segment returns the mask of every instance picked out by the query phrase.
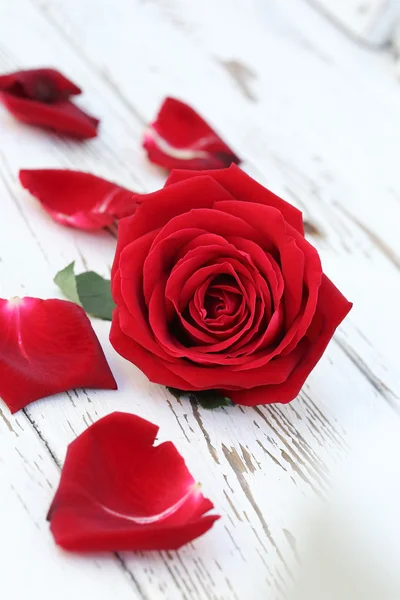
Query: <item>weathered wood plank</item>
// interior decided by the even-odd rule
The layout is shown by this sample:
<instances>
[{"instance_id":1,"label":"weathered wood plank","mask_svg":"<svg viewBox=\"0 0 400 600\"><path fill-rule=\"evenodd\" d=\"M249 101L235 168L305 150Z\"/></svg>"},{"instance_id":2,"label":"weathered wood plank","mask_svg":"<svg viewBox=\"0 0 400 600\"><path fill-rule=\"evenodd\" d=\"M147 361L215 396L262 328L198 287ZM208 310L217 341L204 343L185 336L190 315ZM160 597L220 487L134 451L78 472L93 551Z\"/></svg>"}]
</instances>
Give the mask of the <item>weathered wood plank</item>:
<instances>
[{"instance_id":1,"label":"weathered wood plank","mask_svg":"<svg viewBox=\"0 0 400 600\"><path fill-rule=\"evenodd\" d=\"M397 0L309 0L310 3L321 10L347 31L362 41L379 46L388 43L391 39L396 22L398 22L400 17L400 6Z\"/></svg>"},{"instance_id":2,"label":"weathered wood plank","mask_svg":"<svg viewBox=\"0 0 400 600\"><path fill-rule=\"evenodd\" d=\"M180 599L271 598L286 584L295 559L293 542L305 499L326 493L330 471L356 449L359 453L372 436L397 416L399 383L391 329L397 315L398 269L398 236L393 217L399 188L394 157L399 141L389 133L400 119L397 88L379 62L350 43L310 8L298 2L260 4L253 0L254 14L225 0L211 23L207 17L210 1L190 6L177 0L150 4L121 0L111 11L108 3L49 0L18 0L0 7L0 70L54 63L85 88L82 105L103 118L101 138L84 144L72 143L15 123L2 109L0 113L0 194L4 218L0 220L0 294L6 297L17 294L59 295L51 277L71 260L107 275L116 242L106 234L95 237L56 226L20 187L16 178L19 167L66 166L89 170L141 190L155 189L165 176L146 162L139 145L143 124L152 117L161 98L169 92L187 99L215 124L230 144L246 159L245 169L302 207L323 234L315 239L329 274L358 305L294 404L282 407L206 411L170 396L163 388L150 384L142 374L114 353L107 342L108 323L94 322L120 387L119 393L81 390L36 402L26 409L27 449L47 447L45 474L54 485L68 443L94 420L114 410L127 410L159 423L161 440L173 439L223 518L208 535L176 553L126 554L115 560L97 559L105 570L111 562L113 590L124 598L125 589L144 598ZM51 493L26 483L22 457L15 468L25 506L33 503L37 522L45 515ZM47 534L32 587L46 600L51 597L40 577L42 565L58 553ZM86 573L86 560L73 558L63 565L78 590L80 577L69 564L77 565ZM13 434L6 422L1 430L8 455ZM6 530L17 535L26 525L16 517ZM229 28L224 20L228 3L236 15ZM14 481L6 469L3 486ZM385 93L377 93L371 81L378 82ZM387 303L376 319L383 295ZM4 415L14 429L14 421L3 408ZM9 507L17 500L8 492ZM252 32L240 43L242 31ZM380 180L374 174L380 170L386 176ZM204 93L205 80L213 93Z\"/></svg>"}]
</instances>

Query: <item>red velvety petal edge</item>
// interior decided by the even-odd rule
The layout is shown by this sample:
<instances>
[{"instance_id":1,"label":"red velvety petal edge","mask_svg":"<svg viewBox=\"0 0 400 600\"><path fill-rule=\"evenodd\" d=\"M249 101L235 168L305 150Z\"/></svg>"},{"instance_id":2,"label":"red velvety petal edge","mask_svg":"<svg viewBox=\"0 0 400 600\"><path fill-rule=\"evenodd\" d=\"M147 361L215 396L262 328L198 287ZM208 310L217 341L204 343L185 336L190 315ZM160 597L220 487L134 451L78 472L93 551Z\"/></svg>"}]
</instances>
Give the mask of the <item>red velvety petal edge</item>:
<instances>
[{"instance_id":1,"label":"red velvety petal edge","mask_svg":"<svg viewBox=\"0 0 400 600\"><path fill-rule=\"evenodd\" d=\"M114 183L91 174L78 171L57 169L46 169L42 170L21 170L19 176L22 186L40 201L43 207L52 217L56 221L64 225L85 230L97 230L112 224L116 220L133 214L136 209L136 203L133 192Z\"/></svg>"},{"instance_id":2,"label":"red velvety petal edge","mask_svg":"<svg viewBox=\"0 0 400 600\"><path fill-rule=\"evenodd\" d=\"M173 98L166 98L163 103L155 121L149 126L144 135L143 146L147 152L150 161L168 169L179 168L200 169L212 169L225 168L232 163L239 164L240 160L207 123L188 105Z\"/></svg>"},{"instance_id":3,"label":"red velvety petal edge","mask_svg":"<svg viewBox=\"0 0 400 600\"><path fill-rule=\"evenodd\" d=\"M88 318L82 308L71 302L55 299L46 300L26 297L9 300L0 299L0 395L13 413L23 408L32 401L54 394L81 387L106 389L117 389L117 385L109 367L100 344Z\"/></svg>"},{"instance_id":4,"label":"red velvety petal edge","mask_svg":"<svg viewBox=\"0 0 400 600\"><path fill-rule=\"evenodd\" d=\"M0 92L0 100L14 117L25 123L46 128L80 139L92 138L97 136L99 120L86 113L69 100L63 100L52 103L46 103L24 98L17 97L5 91Z\"/></svg>"},{"instance_id":5,"label":"red velvety petal edge","mask_svg":"<svg viewBox=\"0 0 400 600\"><path fill-rule=\"evenodd\" d=\"M23 70L0 76L0 90L11 92L16 84L20 84L27 96L33 99L40 99L41 94L47 94L51 93L54 100L66 99L72 95L77 95L81 93L81 89L57 70L50 68L41 68L39 69Z\"/></svg>"},{"instance_id":6,"label":"red velvety petal edge","mask_svg":"<svg viewBox=\"0 0 400 600\"><path fill-rule=\"evenodd\" d=\"M256 181L236 165L232 164L229 168L224 169L204 171L200 173L194 170L181 170L177 169L172 171L167 180L164 187L172 185L200 175L207 175L211 177L215 180L223 187L237 200L263 204L278 209L282 214L285 220L300 233L304 236L304 230L303 219L301 211L269 190L265 187Z\"/></svg>"},{"instance_id":7,"label":"red velvety petal edge","mask_svg":"<svg viewBox=\"0 0 400 600\"><path fill-rule=\"evenodd\" d=\"M199 487L189 472L182 457L170 441L153 447L158 430L157 426L135 415L116 412L101 419L90 427L69 446L59 486L50 508L48 516L52 533L57 544L68 550L83 551L162 550L176 549L206 532L220 516L214 515L204 516L214 505L201 494Z\"/></svg>"}]
</instances>

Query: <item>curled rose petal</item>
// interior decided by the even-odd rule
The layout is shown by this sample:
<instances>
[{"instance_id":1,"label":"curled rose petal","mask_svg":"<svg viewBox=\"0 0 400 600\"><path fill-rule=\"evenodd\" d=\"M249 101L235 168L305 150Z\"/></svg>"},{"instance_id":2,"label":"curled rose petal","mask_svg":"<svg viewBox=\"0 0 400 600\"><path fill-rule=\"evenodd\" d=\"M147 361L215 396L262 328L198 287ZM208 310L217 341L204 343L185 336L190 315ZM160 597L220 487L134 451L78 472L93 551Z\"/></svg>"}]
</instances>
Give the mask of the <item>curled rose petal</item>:
<instances>
[{"instance_id":1,"label":"curled rose petal","mask_svg":"<svg viewBox=\"0 0 400 600\"><path fill-rule=\"evenodd\" d=\"M111 372L99 342L83 309L74 303L56 299L45 300L26 297L8 300L0 299L0 395L12 412L22 409L32 401L54 394L81 387L107 389L117 389L117 385Z\"/></svg>"},{"instance_id":2,"label":"curled rose petal","mask_svg":"<svg viewBox=\"0 0 400 600\"><path fill-rule=\"evenodd\" d=\"M231 192L236 200L243 202L250 202L263 204L278 209L289 224L296 229L304 236L304 230L303 219L301 211L269 190L253 179L242 170L233 168L228 169L209 171L201 173L201 175L209 175L214 181L219 183L227 192ZM165 185L166 186L187 180L200 175L197 171L179 170L178 169L171 172Z\"/></svg>"},{"instance_id":3,"label":"curled rose petal","mask_svg":"<svg viewBox=\"0 0 400 600\"><path fill-rule=\"evenodd\" d=\"M70 97L81 93L80 88L54 69L46 68L22 71L0 76L0 100L14 117L23 122L52 129L58 132L82 139L96 137L99 121L82 110L70 101Z\"/></svg>"},{"instance_id":4,"label":"curled rose petal","mask_svg":"<svg viewBox=\"0 0 400 600\"><path fill-rule=\"evenodd\" d=\"M66 549L77 551L168 550L177 549L208 531L219 517L215 515L205 515L214 505L203 496L188 470L183 459L171 442L165 442L157 446L153 446L158 430L157 426L137 416L125 413L116 412L101 419L90 427L69 445L59 487L49 510L48 517L56 543Z\"/></svg>"},{"instance_id":5,"label":"curled rose petal","mask_svg":"<svg viewBox=\"0 0 400 600\"><path fill-rule=\"evenodd\" d=\"M41 170L21 170L19 176L22 186L40 201L43 207L52 217L56 221L64 225L85 230L98 230L112 224L116 220L134 213L137 205L134 192L94 175L78 171L57 169L45 169Z\"/></svg>"},{"instance_id":6,"label":"curled rose petal","mask_svg":"<svg viewBox=\"0 0 400 600\"><path fill-rule=\"evenodd\" d=\"M147 152L150 161L168 169L215 169L228 167L232 163L239 164L240 160L207 123L188 105L173 98L166 98L154 122L149 126L144 135L143 146Z\"/></svg>"}]
</instances>

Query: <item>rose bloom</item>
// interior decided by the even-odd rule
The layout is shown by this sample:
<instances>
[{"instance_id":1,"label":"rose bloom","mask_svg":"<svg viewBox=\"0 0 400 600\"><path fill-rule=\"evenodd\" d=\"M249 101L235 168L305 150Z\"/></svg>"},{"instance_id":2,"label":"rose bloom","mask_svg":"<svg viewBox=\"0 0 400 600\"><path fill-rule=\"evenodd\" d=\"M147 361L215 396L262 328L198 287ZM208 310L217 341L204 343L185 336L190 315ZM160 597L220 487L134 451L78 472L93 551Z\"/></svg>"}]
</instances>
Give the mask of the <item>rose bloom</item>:
<instances>
[{"instance_id":1,"label":"rose bloom","mask_svg":"<svg viewBox=\"0 0 400 600\"><path fill-rule=\"evenodd\" d=\"M135 215L120 220L116 257L113 265L112 288L117 307L114 312L110 338L115 349L144 372L151 381L187 391L218 390L238 404L252 405L291 401L296 397L307 377L322 355L335 330L352 306L323 273L317 251L304 237L302 215L297 209L262 186L234 165L227 169L211 171L173 171L162 190L136 198L140 205Z\"/></svg>"}]
</instances>

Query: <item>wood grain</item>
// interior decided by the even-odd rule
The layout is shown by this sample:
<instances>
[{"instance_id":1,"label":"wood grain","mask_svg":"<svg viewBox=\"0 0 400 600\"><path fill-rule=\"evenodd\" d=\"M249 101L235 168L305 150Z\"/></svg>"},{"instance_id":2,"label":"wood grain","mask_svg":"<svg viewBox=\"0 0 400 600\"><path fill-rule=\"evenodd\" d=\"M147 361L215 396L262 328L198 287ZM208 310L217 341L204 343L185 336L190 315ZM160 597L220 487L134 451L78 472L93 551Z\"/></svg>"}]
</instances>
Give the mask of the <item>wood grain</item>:
<instances>
[{"instance_id":1,"label":"wood grain","mask_svg":"<svg viewBox=\"0 0 400 600\"><path fill-rule=\"evenodd\" d=\"M400 5L398 0L309 0L309 2L323 12L327 17L332 19L337 25L360 41L379 47L389 43L392 37L396 23L400 21Z\"/></svg>"},{"instance_id":2,"label":"wood grain","mask_svg":"<svg viewBox=\"0 0 400 600\"><path fill-rule=\"evenodd\" d=\"M234 2L204 2L120 0L113 5L93 0L17 0L0 4L0 71L53 64L85 89L80 104L102 119L100 138L81 144L19 124L0 108L0 295L59 296L53 278L56 272L74 259L78 270L89 268L108 275L116 242L107 231L95 237L56 225L18 184L18 168L67 167L90 171L142 192L162 186L166 175L148 163L140 147L142 130L166 94L175 95L195 106L243 158L246 171L301 208L314 227L309 236L318 248L327 273L356 305L296 401L289 405L206 411L188 401L179 401L113 352L108 341L108 323L93 321L120 388L118 392L78 390L39 401L12 418L3 404L0 409L0 530L1 590L19 600L27 584L34 597L51 600L55 582L63 578L56 594L63 599L85 596L179 600L194 599L271 599L284 594L296 572L298 532L309 501L315 497L325 498L330 495L331 475L354 454L361 454L376 435L398 421L400 386L395 339L398 317L400 247L397 220L400 186L398 178L400 90L382 55L374 55L343 36L329 21L302 0ZM160 440L173 439L222 518L209 534L179 551L80 558L57 551L49 534L45 516L69 442L96 420L114 410L133 412L160 425ZM19 577L20 569L30 573L28 582Z\"/></svg>"}]
</instances>

